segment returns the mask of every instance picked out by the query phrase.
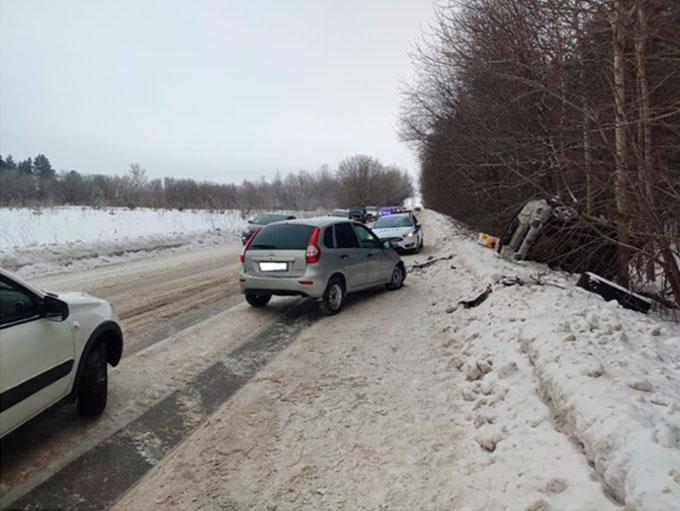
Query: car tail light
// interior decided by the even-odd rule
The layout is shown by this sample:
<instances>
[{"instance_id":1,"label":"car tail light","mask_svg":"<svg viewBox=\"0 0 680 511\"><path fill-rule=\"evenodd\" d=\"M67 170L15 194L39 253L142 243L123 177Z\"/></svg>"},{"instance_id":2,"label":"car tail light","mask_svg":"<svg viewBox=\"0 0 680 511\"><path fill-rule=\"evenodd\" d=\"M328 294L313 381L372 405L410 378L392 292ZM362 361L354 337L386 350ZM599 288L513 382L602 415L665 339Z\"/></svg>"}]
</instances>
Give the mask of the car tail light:
<instances>
[{"instance_id":1,"label":"car tail light","mask_svg":"<svg viewBox=\"0 0 680 511\"><path fill-rule=\"evenodd\" d=\"M318 242L320 234L320 227L315 227L311 235L306 249L305 258L305 262L309 264L312 263L316 263L320 260L321 256L321 250Z\"/></svg>"},{"instance_id":2,"label":"car tail light","mask_svg":"<svg viewBox=\"0 0 680 511\"><path fill-rule=\"evenodd\" d=\"M247 250L259 232L259 229L252 233L252 234L248 239L246 243L243 247L240 256L240 262L243 263L245 262L245 255Z\"/></svg>"}]
</instances>

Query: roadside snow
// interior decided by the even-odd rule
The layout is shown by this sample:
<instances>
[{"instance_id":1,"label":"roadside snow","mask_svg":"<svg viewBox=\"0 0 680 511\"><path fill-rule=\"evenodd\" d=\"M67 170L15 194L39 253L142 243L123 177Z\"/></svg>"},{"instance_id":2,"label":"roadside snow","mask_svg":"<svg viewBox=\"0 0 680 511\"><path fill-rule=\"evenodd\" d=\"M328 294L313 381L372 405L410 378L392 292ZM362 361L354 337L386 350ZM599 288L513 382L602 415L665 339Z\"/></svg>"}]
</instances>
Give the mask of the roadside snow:
<instances>
[{"instance_id":1,"label":"roadside snow","mask_svg":"<svg viewBox=\"0 0 680 511\"><path fill-rule=\"evenodd\" d=\"M235 241L245 224L238 211L168 210L113 208L96 209L76 206L38 209L24 208L0 208L0 266L19 273L25 277L67 270L80 270L132 259L156 257L160 251L194 250L203 246Z\"/></svg>"},{"instance_id":2,"label":"roadside snow","mask_svg":"<svg viewBox=\"0 0 680 511\"><path fill-rule=\"evenodd\" d=\"M499 259L442 214L426 212L425 227L430 245L424 254L408 260L454 256L410 273L403 291L367 293L350 300L341 315L319 320L214 414L197 432L149 473L116 507L120 509L191 508L351 509L574 510L680 510L680 327L622 308L573 286L576 279L531 263L513 264ZM464 309L458 302L476 297L491 284L493 292L477 308ZM502 276L518 277L525 285L503 285Z\"/></svg>"},{"instance_id":3,"label":"roadside snow","mask_svg":"<svg viewBox=\"0 0 680 511\"><path fill-rule=\"evenodd\" d=\"M536 388L551 411L548 417L518 413L519 401L508 407L504 416L512 421L504 426L509 430L523 422L536 429L546 421L572 438L581 449L608 493L629 509L664 510L680 509L680 327L627 309L574 286L575 278L529 263L520 266L497 259L490 251L480 250L471 238L456 242L458 256L453 260L475 275L478 281L495 283L502 275L519 276L527 285L509 287L496 283L489 299L477 308L456 310L459 327L453 329L466 340L462 346L464 368L484 360L492 360L494 368L502 368L514 362L519 365L528 363L532 370L522 381L535 378ZM500 369L466 383L462 390L479 409L496 408L494 396L508 387ZM532 284L531 275L538 276L543 285ZM501 435L503 443L513 435ZM433 273L444 271L438 267Z\"/></svg>"}]
</instances>

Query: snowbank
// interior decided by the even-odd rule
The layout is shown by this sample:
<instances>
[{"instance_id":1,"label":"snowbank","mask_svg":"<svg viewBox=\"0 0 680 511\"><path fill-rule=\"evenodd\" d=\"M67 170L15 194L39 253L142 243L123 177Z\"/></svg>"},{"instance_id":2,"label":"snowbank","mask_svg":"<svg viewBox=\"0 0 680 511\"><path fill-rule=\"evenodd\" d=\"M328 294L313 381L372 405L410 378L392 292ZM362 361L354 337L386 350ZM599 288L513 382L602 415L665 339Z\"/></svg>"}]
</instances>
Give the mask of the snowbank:
<instances>
[{"instance_id":1,"label":"snowbank","mask_svg":"<svg viewBox=\"0 0 680 511\"><path fill-rule=\"evenodd\" d=\"M510 263L496 258L492 252L481 247L459 227L442 216L429 213L437 218L444 228L458 231L452 251L454 270L442 263L426 270L429 278L441 283L437 293L450 310L454 334L464 339L460 358L454 362L466 379L460 393L469 404L470 417L479 428L476 438L482 448L501 458L508 455L520 466L532 466L542 454L541 440L544 429L556 428L572 439L594 469L595 474L615 501L635 510L680 510L680 329L677 324L665 323L653 317L630 311L574 286L576 278L530 263ZM460 300L476 296L488 283L493 285L489 298L476 308L466 309L455 304ZM532 385L548 407L550 414L528 405L527 397L533 392ZM557 478L551 488L545 487L546 496L562 492L563 481ZM468 272L474 277L461 287L460 270ZM502 276L519 277L523 285L510 281Z\"/></svg>"},{"instance_id":2,"label":"snowbank","mask_svg":"<svg viewBox=\"0 0 680 511\"><path fill-rule=\"evenodd\" d=\"M157 256L160 250L194 249L204 245L213 245L236 240L245 223L238 211L168 210L114 208L96 209L84 207L59 207L42 209L20 208L0 208L0 265L28 277L65 269L83 269L133 258Z\"/></svg>"}]
</instances>

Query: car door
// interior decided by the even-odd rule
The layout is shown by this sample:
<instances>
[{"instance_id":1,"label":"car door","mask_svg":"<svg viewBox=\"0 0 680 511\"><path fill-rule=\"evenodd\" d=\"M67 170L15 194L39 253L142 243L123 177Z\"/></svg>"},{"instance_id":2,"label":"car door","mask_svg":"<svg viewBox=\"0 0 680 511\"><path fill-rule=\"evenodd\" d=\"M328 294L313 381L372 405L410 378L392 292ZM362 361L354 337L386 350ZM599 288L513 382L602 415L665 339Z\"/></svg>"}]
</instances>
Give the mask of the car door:
<instances>
[{"instance_id":1,"label":"car door","mask_svg":"<svg viewBox=\"0 0 680 511\"><path fill-rule=\"evenodd\" d=\"M339 262L345 272L348 282L349 289L358 289L366 286L369 269L369 262L365 251L361 248L352 225L348 222L343 222L334 225L336 248L334 252L335 257L339 258Z\"/></svg>"},{"instance_id":2,"label":"car door","mask_svg":"<svg viewBox=\"0 0 680 511\"><path fill-rule=\"evenodd\" d=\"M366 282L369 285L381 284L387 282L391 274L393 261L385 253L383 245L378 236L365 226L357 224L353 224L360 246L365 253L365 256L368 260L368 272Z\"/></svg>"},{"instance_id":3,"label":"car door","mask_svg":"<svg viewBox=\"0 0 680 511\"><path fill-rule=\"evenodd\" d=\"M74 337L68 321L51 321L39 313L41 298L12 280L1 277L0 282L0 437L67 395L70 389L74 367Z\"/></svg>"}]
</instances>

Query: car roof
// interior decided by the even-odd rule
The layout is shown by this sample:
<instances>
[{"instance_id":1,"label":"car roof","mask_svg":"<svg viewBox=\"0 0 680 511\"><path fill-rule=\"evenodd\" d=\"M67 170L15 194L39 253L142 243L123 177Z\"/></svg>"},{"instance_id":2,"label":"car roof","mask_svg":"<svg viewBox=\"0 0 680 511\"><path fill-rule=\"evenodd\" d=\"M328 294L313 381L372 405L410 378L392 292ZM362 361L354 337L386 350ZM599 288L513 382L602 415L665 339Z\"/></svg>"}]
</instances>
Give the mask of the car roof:
<instances>
[{"instance_id":1,"label":"car roof","mask_svg":"<svg viewBox=\"0 0 680 511\"><path fill-rule=\"evenodd\" d=\"M324 217L316 217L282 221L271 224L268 225L272 226L285 224L302 225L306 225L316 227L325 227L329 225L340 223L359 223L357 222L353 222L348 219L337 217L330 217L326 216Z\"/></svg>"},{"instance_id":2,"label":"car roof","mask_svg":"<svg viewBox=\"0 0 680 511\"><path fill-rule=\"evenodd\" d=\"M262 215L273 216L290 217L295 215L287 214L289 213L271 212L259 212L261 213L257 213L253 216L258 216Z\"/></svg>"}]
</instances>

